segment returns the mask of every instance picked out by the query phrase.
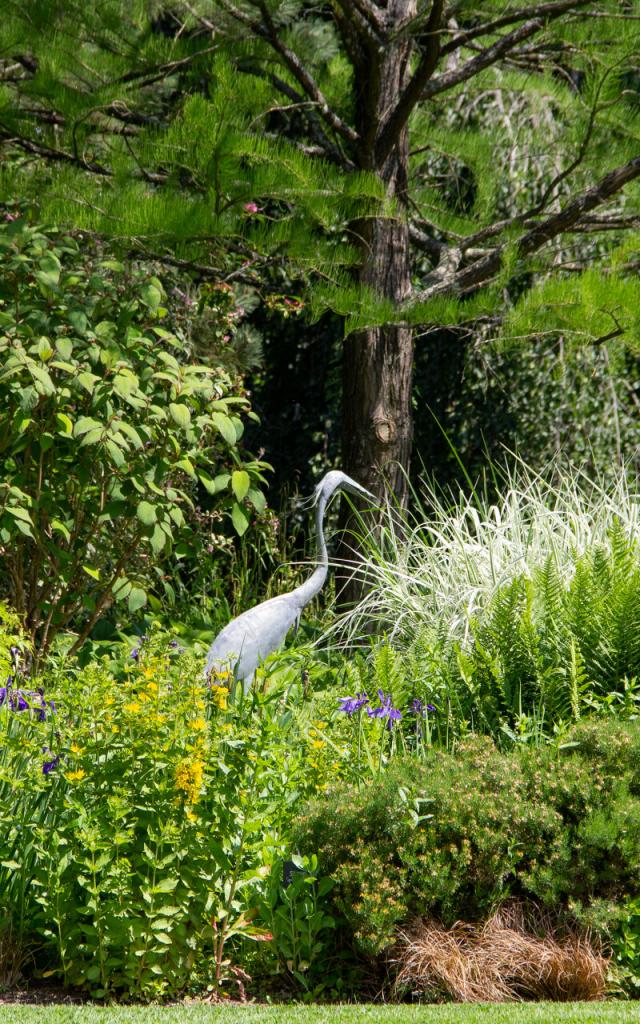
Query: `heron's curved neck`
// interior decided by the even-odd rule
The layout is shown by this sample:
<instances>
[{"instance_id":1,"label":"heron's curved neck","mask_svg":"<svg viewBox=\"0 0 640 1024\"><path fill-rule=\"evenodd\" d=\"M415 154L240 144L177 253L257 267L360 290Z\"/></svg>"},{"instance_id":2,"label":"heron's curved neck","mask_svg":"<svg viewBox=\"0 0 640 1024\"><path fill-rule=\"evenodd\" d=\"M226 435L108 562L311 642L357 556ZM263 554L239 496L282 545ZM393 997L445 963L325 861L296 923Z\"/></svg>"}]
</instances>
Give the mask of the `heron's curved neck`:
<instances>
[{"instance_id":1,"label":"heron's curved neck","mask_svg":"<svg viewBox=\"0 0 640 1024\"><path fill-rule=\"evenodd\" d=\"M326 501L321 498L316 506L315 515L315 522L317 546L317 558L318 566L310 577L302 584L293 590L301 608L305 606L321 589L326 579L328 571L328 554L323 529L323 523Z\"/></svg>"}]
</instances>

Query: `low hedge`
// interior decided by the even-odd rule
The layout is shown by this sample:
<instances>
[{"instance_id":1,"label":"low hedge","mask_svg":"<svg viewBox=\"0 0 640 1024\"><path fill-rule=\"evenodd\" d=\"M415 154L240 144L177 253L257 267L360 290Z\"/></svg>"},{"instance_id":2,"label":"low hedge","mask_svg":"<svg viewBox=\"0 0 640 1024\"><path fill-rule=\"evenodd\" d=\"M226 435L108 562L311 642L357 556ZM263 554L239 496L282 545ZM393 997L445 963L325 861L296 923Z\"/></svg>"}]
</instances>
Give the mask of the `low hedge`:
<instances>
[{"instance_id":1,"label":"low hedge","mask_svg":"<svg viewBox=\"0 0 640 1024\"><path fill-rule=\"evenodd\" d=\"M469 738L452 752L431 749L423 759L398 760L374 782L363 787L335 787L309 805L296 826L295 837L302 854L317 853L321 872L336 879L332 898L360 952L376 955L390 945L398 926L416 916L435 917L445 923L482 920L499 901L514 895L560 911L569 908L575 915L606 901L622 902L640 892L640 722L601 721L578 724L558 748L525 748L501 754L489 738Z\"/></svg>"}]
</instances>

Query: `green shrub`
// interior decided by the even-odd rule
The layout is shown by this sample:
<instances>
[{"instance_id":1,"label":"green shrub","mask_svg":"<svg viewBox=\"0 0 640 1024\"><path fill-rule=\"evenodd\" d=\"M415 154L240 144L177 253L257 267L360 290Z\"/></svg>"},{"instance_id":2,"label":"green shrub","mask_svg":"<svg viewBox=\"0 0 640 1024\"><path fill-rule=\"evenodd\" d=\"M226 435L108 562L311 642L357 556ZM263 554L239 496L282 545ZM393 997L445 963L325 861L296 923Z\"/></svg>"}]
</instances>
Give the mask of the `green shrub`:
<instances>
[{"instance_id":1,"label":"green shrub","mask_svg":"<svg viewBox=\"0 0 640 1024\"><path fill-rule=\"evenodd\" d=\"M640 723L609 723L605 731L610 738L617 731L620 737L605 753L606 738L594 749L592 724L578 726L568 737L564 751L546 748L499 753L489 738L470 738L451 752L428 750L422 759L397 760L373 782L363 787L337 786L312 805L298 823L295 836L301 853L318 855L320 870L335 879L334 902L360 948L371 955L388 946L398 926L416 915L437 917L444 922L482 919L498 901L512 895L533 899L557 910L596 899L617 899L640 891L640 801L635 794L640 784ZM619 756L622 747L628 751L628 758Z\"/></svg>"},{"instance_id":2,"label":"green shrub","mask_svg":"<svg viewBox=\"0 0 640 1024\"><path fill-rule=\"evenodd\" d=\"M209 492L219 513L230 516L238 534L249 526L249 505L262 510L265 501L259 490L263 463L242 461L239 446L249 402L233 393L231 380L223 370L189 363L182 341L163 326L165 296L161 282L144 271L82 253L78 240L16 221L0 224L3 273L0 282L0 514L0 596L8 597L34 641L37 657L47 651L56 632L74 625L80 629L77 647L111 603L126 600L130 614L144 606L149 588L163 585L160 563L175 546L176 555L197 554L197 532L187 523L197 486Z\"/></svg>"},{"instance_id":3,"label":"green shrub","mask_svg":"<svg viewBox=\"0 0 640 1024\"><path fill-rule=\"evenodd\" d=\"M288 705L300 701L299 673L283 664L270 679L269 693L230 694L222 679L210 687L204 683L201 664L161 639L146 642L117 676L98 663L65 677L40 679L46 708L41 716L39 699L31 701L32 710L5 703L0 708L0 903L13 929L33 951L40 968L61 976L65 983L84 986L98 997L115 992L142 999L233 982L229 951L239 940L265 936L255 917L274 863L279 879L282 857L288 854L287 833L294 807L317 789L309 764L310 748Z\"/></svg>"}]
</instances>

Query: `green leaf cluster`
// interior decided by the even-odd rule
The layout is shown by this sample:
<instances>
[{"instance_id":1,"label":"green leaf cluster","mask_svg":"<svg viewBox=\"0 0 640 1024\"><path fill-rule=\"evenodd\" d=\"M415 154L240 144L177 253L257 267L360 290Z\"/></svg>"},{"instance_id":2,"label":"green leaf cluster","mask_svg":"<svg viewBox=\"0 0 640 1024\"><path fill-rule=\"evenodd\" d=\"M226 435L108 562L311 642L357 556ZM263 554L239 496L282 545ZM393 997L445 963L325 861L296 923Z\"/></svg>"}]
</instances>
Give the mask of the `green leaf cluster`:
<instances>
[{"instance_id":1,"label":"green leaf cluster","mask_svg":"<svg viewBox=\"0 0 640 1024\"><path fill-rule=\"evenodd\" d=\"M98 254L83 255L79 239L43 230L18 219L0 226L3 275L0 285L0 552L3 561L0 583L42 653L58 630L78 626L81 638L112 602L126 602L132 614L144 606L159 563L173 551L182 557L198 548L191 515L201 486L241 534L249 525L248 503L262 509L263 463L243 458L240 444L250 403L235 393L230 379L223 369L191 363L182 340L163 325L167 312L163 283L144 267L129 269Z\"/></svg>"}]
</instances>

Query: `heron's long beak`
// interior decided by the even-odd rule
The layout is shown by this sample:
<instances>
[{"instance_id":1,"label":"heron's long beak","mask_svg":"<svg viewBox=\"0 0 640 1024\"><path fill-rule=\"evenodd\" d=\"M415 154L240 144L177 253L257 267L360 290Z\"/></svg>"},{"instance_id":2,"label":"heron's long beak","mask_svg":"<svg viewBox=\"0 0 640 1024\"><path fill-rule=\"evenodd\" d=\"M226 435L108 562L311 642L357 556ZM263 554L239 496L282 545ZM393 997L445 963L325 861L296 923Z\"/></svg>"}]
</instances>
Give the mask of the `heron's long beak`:
<instances>
[{"instance_id":1,"label":"heron's long beak","mask_svg":"<svg viewBox=\"0 0 640 1024\"><path fill-rule=\"evenodd\" d=\"M344 485L344 489L349 492L358 495L367 499L373 503L378 505L378 500L374 494L354 481Z\"/></svg>"}]
</instances>

